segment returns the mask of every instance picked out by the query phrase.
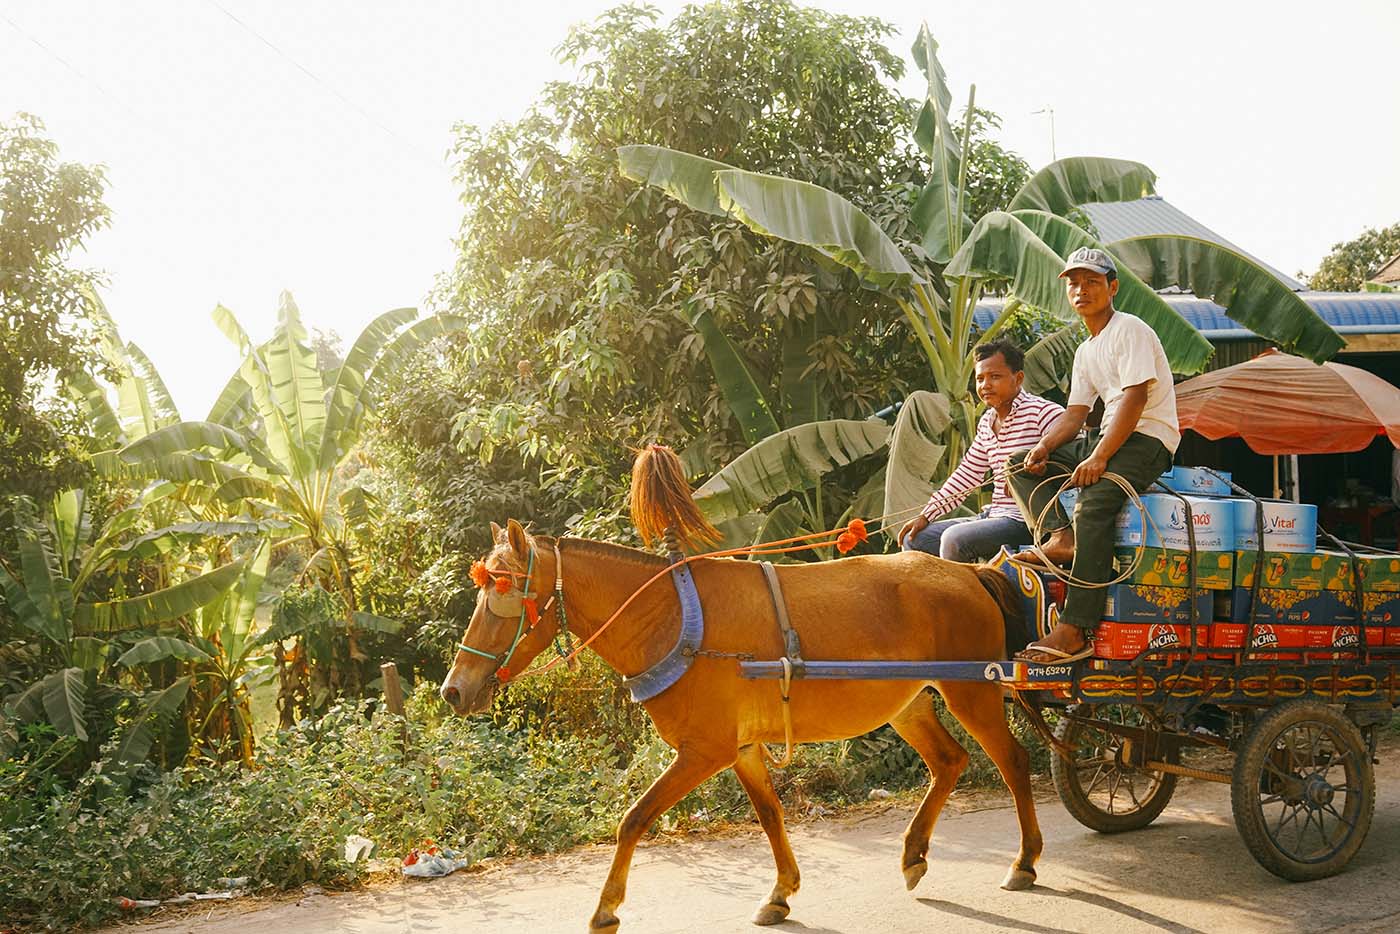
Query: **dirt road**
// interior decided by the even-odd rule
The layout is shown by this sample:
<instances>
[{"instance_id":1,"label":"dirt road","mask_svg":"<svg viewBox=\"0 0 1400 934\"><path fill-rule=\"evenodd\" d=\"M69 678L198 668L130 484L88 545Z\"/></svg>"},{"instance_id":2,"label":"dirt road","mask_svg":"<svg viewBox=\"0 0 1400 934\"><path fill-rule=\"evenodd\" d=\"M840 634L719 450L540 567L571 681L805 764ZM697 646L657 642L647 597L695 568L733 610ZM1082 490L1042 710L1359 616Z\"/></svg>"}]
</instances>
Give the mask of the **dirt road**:
<instances>
[{"instance_id":1,"label":"dirt road","mask_svg":"<svg viewBox=\"0 0 1400 934\"><path fill-rule=\"evenodd\" d=\"M946 812L935 836L928 874L913 893L905 891L899 868L899 836L910 813L906 807L862 817L801 823L791 833L804 880L789 919L774 931L839 932L1019 931L1039 934L1057 931L1112 932L1375 932L1400 930L1400 743L1382 752L1375 819L1368 840L1347 873L1307 885L1284 883L1260 869L1245 850L1231 821L1228 786L1184 780L1171 806L1150 829L1106 838L1076 824L1053 797L1044 799L1040 811L1046 843L1037 887L1026 893L1006 893L997 888L1017 842L1014 813L997 798L981 809ZM133 929L144 934L193 931L205 934L268 932L383 934L390 932L585 932L611 850L591 846L559 857L518 861L479 873L460 873L447 879L269 904L251 900L176 920L153 919ZM773 867L766 841L756 824L749 833L653 842L639 851L621 912L623 932L748 932L750 912L772 884Z\"/></svg>"}]
</instances>

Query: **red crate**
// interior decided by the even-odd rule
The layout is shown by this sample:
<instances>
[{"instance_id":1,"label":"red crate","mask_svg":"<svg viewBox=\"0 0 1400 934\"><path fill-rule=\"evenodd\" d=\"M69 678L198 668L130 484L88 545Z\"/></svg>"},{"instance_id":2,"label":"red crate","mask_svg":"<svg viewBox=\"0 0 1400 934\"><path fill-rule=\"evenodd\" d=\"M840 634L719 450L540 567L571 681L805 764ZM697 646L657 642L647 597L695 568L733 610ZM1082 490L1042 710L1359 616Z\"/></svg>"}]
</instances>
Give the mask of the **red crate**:
<instances>
[{"instance_id":1,"label":"red crate","mask_svg":"<svg viewBox=\"0 0 1400 934\"><path fill-rule=\"evenodd\" d=\"M1094 640L1094 657L1115 660L1131 660L1148 649L1184 648L1190 645L1190 626L1177 624L1104 621L1097 628ZM1203 625L1198 627L1198 639L1204 644L1207 628Z\"/></svg>"}]
</instances>

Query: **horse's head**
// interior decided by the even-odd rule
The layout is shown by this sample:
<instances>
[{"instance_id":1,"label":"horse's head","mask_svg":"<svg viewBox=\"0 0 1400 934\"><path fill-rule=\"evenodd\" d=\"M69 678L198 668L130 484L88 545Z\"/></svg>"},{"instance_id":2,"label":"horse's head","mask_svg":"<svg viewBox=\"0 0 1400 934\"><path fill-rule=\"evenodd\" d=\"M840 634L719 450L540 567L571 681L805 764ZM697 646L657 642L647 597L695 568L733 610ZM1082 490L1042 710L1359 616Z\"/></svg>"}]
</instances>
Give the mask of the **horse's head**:
<instances>
[{"instance_id":1,"label":"horse's head","mask_svg":"<svg viewBox=\"0 0 1400 934\"><path fill-rule=\"evenodd\" d=\"M459 716L487 710L498 687L526 667L535 656L548 645L557 627L557 608L551 613L541 597L548 597L552 562L555 555L542 553L517 521L511 519L504 530L492 522L494 548L473 571L474 580L481 589L474 612L439 693Z\"/></svg>"}]
</instances>

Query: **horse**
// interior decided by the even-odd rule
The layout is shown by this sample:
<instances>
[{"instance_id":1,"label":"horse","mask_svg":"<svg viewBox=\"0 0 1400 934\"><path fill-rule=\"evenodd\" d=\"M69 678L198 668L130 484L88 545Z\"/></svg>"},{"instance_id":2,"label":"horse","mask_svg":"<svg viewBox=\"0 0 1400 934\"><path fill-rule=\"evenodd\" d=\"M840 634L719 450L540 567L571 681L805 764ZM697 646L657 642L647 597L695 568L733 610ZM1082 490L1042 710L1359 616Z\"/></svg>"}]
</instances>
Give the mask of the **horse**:
<instances>
[{"instance_id":1,"label":"horse","mask_svg":"<svg viewBox=\"0 0 1400 934\"><path fill-rule=\"evenodd\" d=\"M969 757L940 721L923 689L931 685L941 693L947 708L988 753L1014 797L1021 844L1001 886L1016 891L1033 886L1042 839L1032 798L1028 754L1009 730L1000 686L989 682L792 680L787 723L777 683L741 678L737 656L779 660L786 650L763 569L756 562L719 556L689 562L705 615L704 644L681 679L643 704L663 740L675 750L675 758L621 820L611 866L589 925L591 933L616 931L635 846L657 818L708 778L731 767L745 790L772 847L777 882L752 919L759 926L786 920L801 880L765 756L767 744L822 742L856 737L888 723L920 754L930 771L931 783L903 836L901 869L911 891L928 870L927 855L934 824ZM592 540L531 535L513 518L503 530L492 522L493 547L483 566L482 593L439 695L460 716L486 711L511 671L521 671L558 636L562 612L568 627L611 667L628 678L645 671L676 645L682 622L681 602L668 580L641 589L669 565L666 559L645 551ZM1024 644L1021 602L1006 575L986 565L964 565L914 551L774 566L806 658L826 660L997 660ZM679 527L693 508L687 488L656 504ZM526 623L525 606L539 610L534 626ZM600 629L630 597L631 601L601 633ZM538 595L556 594L542 609Z\"/></svg>"}]
</instances>

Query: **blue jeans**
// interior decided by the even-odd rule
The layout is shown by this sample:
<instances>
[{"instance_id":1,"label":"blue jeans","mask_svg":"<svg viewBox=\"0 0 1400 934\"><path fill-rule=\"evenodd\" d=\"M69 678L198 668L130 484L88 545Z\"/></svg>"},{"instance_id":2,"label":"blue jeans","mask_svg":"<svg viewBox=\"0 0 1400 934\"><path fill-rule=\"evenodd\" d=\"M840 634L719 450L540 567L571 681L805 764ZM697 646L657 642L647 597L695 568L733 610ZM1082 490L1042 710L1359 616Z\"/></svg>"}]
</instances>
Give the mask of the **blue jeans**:
<instances>
[{"instance_id":1,"label":"blue jeans","mask_svg":"<svg viewBox=\"0 0 1400 934\"><path fill-rule=\"evenodd\" d=\"M920 532L907 538L902 550L918 550L953 561L970 562L994 557L1001 545L1018 546L1030 544L1032 540L1027 524L1019 519L1008 517L987 517L985 513L975 517L952 518L933 522Z\"/></svg>"}]
</instances>

